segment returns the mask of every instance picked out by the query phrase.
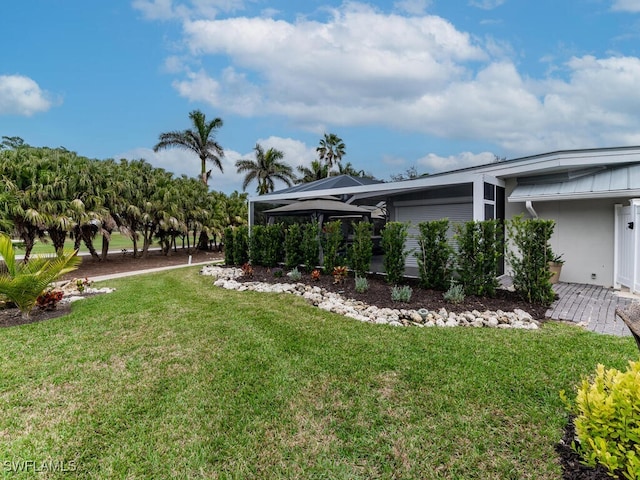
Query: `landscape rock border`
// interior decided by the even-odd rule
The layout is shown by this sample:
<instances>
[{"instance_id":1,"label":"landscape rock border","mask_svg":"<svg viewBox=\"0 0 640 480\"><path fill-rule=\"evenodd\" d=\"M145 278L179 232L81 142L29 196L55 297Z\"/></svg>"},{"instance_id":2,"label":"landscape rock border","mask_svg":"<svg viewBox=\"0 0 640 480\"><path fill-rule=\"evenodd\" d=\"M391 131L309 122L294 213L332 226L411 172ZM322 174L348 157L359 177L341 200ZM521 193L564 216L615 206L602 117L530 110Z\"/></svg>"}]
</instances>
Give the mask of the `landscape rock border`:
<instances>
[{"instance_id":1,"label":"landscape rock border","mask_svg":"<svg viewBox=\"0 0 640 480\"><path fill-rule=\"evenodd\" d=\"M201 275L214 277L214 286L237 291L252 291L270 293L288 293L302 297L310 303L319 308L363 322L395 326L438 327L465 327L538 330L540 322L532 318L528 312L518 309L512 312L496 311L471 311L459 313L449 312L443 307L437 311L423 308L417 310L382 308L359 301L345 298L341 295L316 286L312 286L301 283L279 283L273 284L258 282L239 282L235 280L244 274L241 269L208 265L200 269Z\"/></svg>"}]
</instances>

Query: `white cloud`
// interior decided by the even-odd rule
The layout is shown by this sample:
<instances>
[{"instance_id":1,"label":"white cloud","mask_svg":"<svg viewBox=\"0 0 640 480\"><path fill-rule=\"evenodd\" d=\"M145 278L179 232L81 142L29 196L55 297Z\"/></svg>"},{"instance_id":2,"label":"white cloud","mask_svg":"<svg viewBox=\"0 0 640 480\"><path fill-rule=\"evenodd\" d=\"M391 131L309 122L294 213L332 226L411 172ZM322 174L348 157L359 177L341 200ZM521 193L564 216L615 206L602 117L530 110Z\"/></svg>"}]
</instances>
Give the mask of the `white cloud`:
<instances>
[{"instance_id":1,"label":"white cloud","mask_svg":"<svg viewBox=\"0 0 640 480\"><path fill-rule=\"evenodd\" d=\"M640 0L614 0L612 7L612 11L633 12L640 12Z\"/></svg>"},{"instance_id":2,"label":"white cloud","mask_svg":"<svg viewBox=\"0 0 640 480\"><path fill-rule=\"evenodd\" d=\"M394 3L394 7L399 10L403 11L410 14L417 15L424 14L431 3L431 0L399 0Z\"/></svg>"},{"instance_id":3,"label":"white cloud","mask_svg":"<svg viewBox=\"0 0 640 480\"><path fill-rule=\"evenodd\" d=\"M14 114L26 116L30 116L38 112L43 112L48 110L52 107L52 102L47 93L43 91L35 81L28 77L17 75L0 75L0 114Z\"/></svg>"},{"instance_id":4,"label":"white cloud","mask_svg":"<svg viewBox=\"0 0 640 480\"><path fill-rule=\"evenodd\" d=\"M490 152L484 152L477 154L470 152L463 152L457 155L453 155L444 157L431 153L417 160L417 165L425 168L418 168L418 171L426 170L426 173L435 173L491 163L495 160L495 155Z\"/></svg>"},{"instance_id":5,"label":"white cloud","mask_svg":"<svg viewBox=\"0 0 640 480\"><path fill-rule=\"evenodd\" d=\"M506 0L470 0L469 5L480 8L485 10L489 10L494 9L504 4Z\"/></svg>"},{"instance_id":6,"label":"white cloud","mask_svg":"<svg viewBox=\"0 0 640 480\"><path fill-rule=\"evenodd\" d=\"M328 20L320 21L301 18L291 22L269 18L237 17L219 20L205 19L184 21L184 40L190 53L201 65L193 72L177 59L167 60L167 66L185 73L173 83L179 94L193 102L204 102L224 112L246 116L283 116L300 128L320 132L342 126L381 126L443 138L469 140L495 144L498 151L511 156L569 148L581 148L636 143L640 125L640 95L636 86L640 83L640 60L636 57L574 57L564 64L551 65L545 78L530 78L518 70L511 47L499 39L487 38L481 43L442 18L431 15L404 15L383 13L368 5L351 2L330 11ZM221 68L208 61L210 56L227 63Z\"/></svg>"},{"instance_id":7,"label":"white cloud","mask_svg":"<svg viewBox=\"0 0 640 480\"><path fill-rule=\"evenodd\" d=\"M177 18L191 18L195 17L214 18L221 12L230 12L243 9L245 5L245 0L190 0L186 2L182 2L171 0L132 0L132 6L143 14L144 17L150 20L167 20Z\"/></svg>"}]
</instances>

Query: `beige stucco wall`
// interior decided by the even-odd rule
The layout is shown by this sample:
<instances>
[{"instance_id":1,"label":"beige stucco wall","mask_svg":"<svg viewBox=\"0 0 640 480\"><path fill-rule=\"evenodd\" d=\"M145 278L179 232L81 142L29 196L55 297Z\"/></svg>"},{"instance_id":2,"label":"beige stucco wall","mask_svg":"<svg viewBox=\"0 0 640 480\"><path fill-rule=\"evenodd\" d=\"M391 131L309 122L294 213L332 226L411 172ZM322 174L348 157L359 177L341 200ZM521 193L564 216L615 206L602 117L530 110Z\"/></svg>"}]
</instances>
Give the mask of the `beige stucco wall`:
<instances>
[{"instance_id":1,"label":"beige stucco wall","mask_svg":"<svg viewBox=\"0 0 640 480\"><path fill-rule=\"evenodd\" d=\"M533 202L533 207L540 218L555 220L556 224L551 241L553 251L562 254L565 261L561 276L561 281L600 285L610 288L614 283L614 204L629 205L628 199L599 199L597 200L570 200L547 202ZM531 218L523 203L506 203L506 219L523 212L526 218ZM507 198L515 186L515 182L511 181L507 183ZM592 273L596 278L592 279Z\"/></svg>"}]
</instances>

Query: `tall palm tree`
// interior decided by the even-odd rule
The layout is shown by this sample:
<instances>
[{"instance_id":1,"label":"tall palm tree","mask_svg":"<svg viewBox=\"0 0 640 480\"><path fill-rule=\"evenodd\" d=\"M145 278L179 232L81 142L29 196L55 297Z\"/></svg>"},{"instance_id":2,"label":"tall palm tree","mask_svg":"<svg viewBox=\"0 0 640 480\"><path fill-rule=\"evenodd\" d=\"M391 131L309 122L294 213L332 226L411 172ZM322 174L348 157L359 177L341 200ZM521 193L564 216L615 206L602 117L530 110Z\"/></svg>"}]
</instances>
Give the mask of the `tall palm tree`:
<instances>
[{"instance_id":1,"label":"tall palm tree","mask_svg":"<svg viewBox=\"0 0 640 480\"><path fill-rule=\"evenodd\" d=\"M342 157L346 154L344 141L335 134L327 134L325 133L323 138L320 141L320 145L315 149L319 156L319 159L324 161L331 168L336 164L339 164Z\"/></svg>"},{"instance_id":2,"label":"tall palm tree","mask_svg":"<svg viewBox=\"0 0 640 480\"><path fill-rule=\"evenodd\" d=\"M201 179L204 185L208 185L208 180L211 174L211 170L206 171L206 161L209 160L223 173L223 169L221 160L224 156L224 150L215 139L215 133L223 124L222 119L216 118L208 122L205 117L205 114L198 110L190 112L189 117L193 124L193 129L188 129L184 131L176 131L161 133L159 137L159 141L154 147L155 152L167 148L176 147L191 151L198 155L201 161Z\"/></svg>"},{"instance_id":3,"label":"tall palm tree","mask_svg":"<svg viewBox=\"0 0 640 480\"><path fill-rule=\"evenodd\" d=\"M323 164L318 160L313 160L311 163L311 167L299 166L296 168L301 175L296 182L297 184L304 183L308 183L325 178L329 176L329 164Z\"/></svg>"},{"instance_id":4,"label":"tall palm tree","mask_svg":"<svg viewBox=\"0 0 640 480\"><path fill-rule=\"evenodd\" d=\"M245 159L241 159L236 162L237 172L240 173L246 172L245 178L242 186L244 191L251 181L257 180L258 184L256 191L260 195L274 191L274 179L284 182L287 186L291 186L295 176L291 167L287 164L281 161L284 157L284 153L274 148L270 148L265 152L263 148L259 143L254 148L256 160Z\"/></svg>"}]
</instances>

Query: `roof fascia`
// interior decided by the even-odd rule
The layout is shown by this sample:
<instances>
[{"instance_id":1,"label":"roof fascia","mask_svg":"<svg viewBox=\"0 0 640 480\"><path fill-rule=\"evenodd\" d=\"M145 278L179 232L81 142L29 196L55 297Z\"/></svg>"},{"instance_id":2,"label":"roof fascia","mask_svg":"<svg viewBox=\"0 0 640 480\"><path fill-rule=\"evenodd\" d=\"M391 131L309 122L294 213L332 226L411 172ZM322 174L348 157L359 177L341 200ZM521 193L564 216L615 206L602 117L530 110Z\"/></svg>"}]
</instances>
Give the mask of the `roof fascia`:
<instances>
[{"instance_id":1,"label":"roof fascia","mask_svg":"<svg viewBox=\"0 0 640 480\"><path fill-rule=\"evenodd\" d=\"M635 189L631 190L610 191L594 193L596 192L575 193L559 195L549 194L550 195L508 197L508 202L513 203L523 203L529 201L537 202L546 201L577 200L612 198L639 197L640 195L640 189Z\"/></svg>"}]
</instances>

